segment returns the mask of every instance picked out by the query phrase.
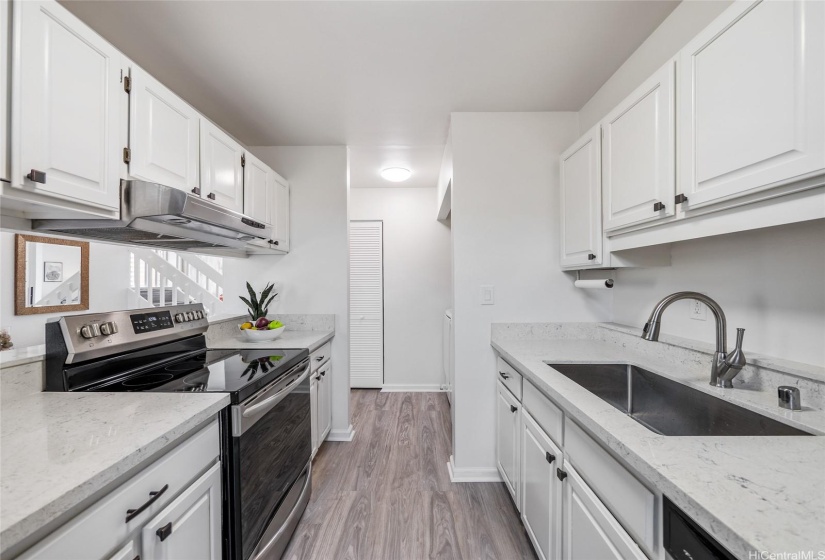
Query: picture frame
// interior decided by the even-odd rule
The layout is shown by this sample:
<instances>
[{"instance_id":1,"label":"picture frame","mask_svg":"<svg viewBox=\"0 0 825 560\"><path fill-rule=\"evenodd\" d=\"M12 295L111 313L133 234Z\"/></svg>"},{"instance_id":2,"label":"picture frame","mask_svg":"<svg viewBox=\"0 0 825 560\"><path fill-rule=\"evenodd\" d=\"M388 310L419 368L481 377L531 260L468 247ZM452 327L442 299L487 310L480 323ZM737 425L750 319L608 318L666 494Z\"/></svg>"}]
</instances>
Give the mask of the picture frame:
<instances>
[{"instance_id":1,"label":"picture frame","mask_svg":"<svg viewBox=\"0 0 825 560\"><path fill-rule=\"evenodd\" d=\"M44 282L63 282L63 262L47 262L42 263L44 264Z\"/></svg>"}]
</instances>

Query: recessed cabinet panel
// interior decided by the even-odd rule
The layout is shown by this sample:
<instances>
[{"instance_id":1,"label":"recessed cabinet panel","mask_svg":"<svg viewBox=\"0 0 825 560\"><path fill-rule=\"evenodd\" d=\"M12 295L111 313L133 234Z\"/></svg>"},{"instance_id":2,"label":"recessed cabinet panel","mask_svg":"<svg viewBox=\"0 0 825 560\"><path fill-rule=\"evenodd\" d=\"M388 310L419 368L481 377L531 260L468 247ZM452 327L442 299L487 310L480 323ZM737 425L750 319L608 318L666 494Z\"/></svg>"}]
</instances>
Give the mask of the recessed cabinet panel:
<instances>
[{"instance_id":1,"label":"recessed cabinet panel","mask_svg":"<svg viewBox=\"0 0 825 560\"><path fill-rule=\"evenodd\" d=\"M561 450L555 445L526 411L522 410L521 451L521 509L523 523L541 560L551 560L561 557L561 523L562 483L556 475L556 469L563 466L563 458Z\"/></svg>"},{"instance_id":2,"label":"recessed cabinet panel","mask_svg":"<svg viewBox=\"0 0 825 560\"><path fill-rule=\"evenodd\" d=\"M596 126L561 155L560 165L561 169L561 267L602 264L601 176L600 127Z\"/></svg>"},{"instance_id":3,"label":"recessed cabinet panel","mask_svg":"<svg viewBox=\"0 0 825 560\"><path fill-rule=\"evenodd\" d=\"M275 196L271 179L271 170L257 158L248 153L245 157L243 199L244 197L244 208L243 213L260 222L270 224L271 201Z\"/></svg>"},{"instance_id":4,"label":"recessed cabinet panel","mask_svg":"<svg viewBox=\"0 0 825 560\"><path fill-rule=\"evenodd\" d=\"M682 152L682 191L688 198L689 207L694 208L789 182L800 176L825 169L825 15L825 2L737 2L685 47L680 53L680 144Z\"/></svg>"},{"instance_id":5,"label":"recessed cabinet panel","mask_svg":"<svg viewBox=\"0 0 825 560\"><path fill-rule=\"evenodd\" d=\"M674 64L672 60L649 79L603 120L603 154L602 169L604 208L604 229L608 231L673 215L675 190L675 100L674 96L675 76Z\"/></svg>"},{"instance_id":6,"label":"recessed cabinet panel","mask_svg":"<svg viewBox=\"0 0 825 560\"><path fill-rule=\"evenodd\" d=\"M245 154L243 147L211 122L201 119L200 123L201 141L200 145L201 155L201 196L209 199L224 207L239 212L243 212L243 170L241 157Z\"/></svg>"},{"instance_id":7,"label":"recessed cabinet panel","mask_svg":"<svg viewBox=\"0 0 825 560\"><path fill-rule=\"evenodd\" d=\"M518 509L520 504L519 497L519 447L520 403L500 381L497 385L496 413L497 427L496 441L497 467Z\"/></svg>"},{"instance_id":8,"label":"recessed cabinet panel","mask_svg":"<svg viewBox=\"0 0 825 560\"><path fill-rule=\"evenodd\" d=\"M13 127L17 140L12 143L12 185L60 198L68 199L103 208L117 208L119 204L119 166L123 146L119 139L121 121L119 95L124 94L121 85L121 56L119 52L56 2L27 1L15 3L14 15L16 28L21 32L16 47L12 108ZM26 177L32 169L44 172L46 177L34 181Z\"/></svg>"},{"instance_id":9,"label":"recessed cabinet panel","mask_svg":"<svg viewBox=\"0 0 825 560\"><path fill-rule=\"evenodd\" d=\"M132 177L161 184L189 192L198 187L199 127L200 116L194 109L139 67L133 66L131 70L130 114L130 135L131 161L129 165L129 173Z\"/></svg>"}]
</instances>

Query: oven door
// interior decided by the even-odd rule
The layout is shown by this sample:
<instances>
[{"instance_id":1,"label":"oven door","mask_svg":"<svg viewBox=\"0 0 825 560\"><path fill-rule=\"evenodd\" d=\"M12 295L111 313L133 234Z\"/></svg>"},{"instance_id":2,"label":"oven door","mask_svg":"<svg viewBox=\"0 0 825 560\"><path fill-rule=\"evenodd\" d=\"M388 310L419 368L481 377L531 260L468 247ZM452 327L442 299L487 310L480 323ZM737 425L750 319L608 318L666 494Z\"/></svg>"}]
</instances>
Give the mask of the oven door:
<instances>
[{"instance_id":1,"label":"oven door","mask_svg":"<svg viewBox=\"0 0 825 560\"><path fill-rule=\"evenodd\" d=\"M284 515L291 512L278 511L282 505L286 508L295 508L294 500L285 500L293 485L302 478L311 458L311 433L309 361L305 360L293 368L288 373L241 404L232 407L232 434L236 451L237 479L239 498L236 511L240 518L240 539L243 560L253 558L270 543L261 542L279 532L275 525L282 524Z\"/></svg>"}]
</instances>

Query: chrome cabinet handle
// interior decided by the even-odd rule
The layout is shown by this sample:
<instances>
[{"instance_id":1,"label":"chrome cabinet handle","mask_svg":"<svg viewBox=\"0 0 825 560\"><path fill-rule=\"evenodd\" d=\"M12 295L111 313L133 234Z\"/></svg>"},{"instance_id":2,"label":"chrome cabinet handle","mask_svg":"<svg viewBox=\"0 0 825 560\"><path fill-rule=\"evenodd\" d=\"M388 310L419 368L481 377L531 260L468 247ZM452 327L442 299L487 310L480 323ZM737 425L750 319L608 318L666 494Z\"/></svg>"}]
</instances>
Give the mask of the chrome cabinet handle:
<instances>
[{"instance_id":1,"label":"chrome cabinet handle","mask_svg":"<svg viewBox=\"0 0 825 560\"><path fill-rule=\"evenodd\" d=\"M316 360L318 362L320 362L326 357L322 355L322 356L317 357Z\"/></svg>"},{"instance_id":2,"label":"chrome cabinet handle","mask_svg":"<svg viewBox=\"0 0 825 560\"><path fill-rule=\"evenodd\" d=\"M196 187L191 189L191 192L196 195L200 196L201 194L201 189L198 187Z\"/></svg>"},{"instance_id":3,"label":"chrome cabinet handle","mask_svg":"<svg viewBox=\"0 0 825 560\"><path fill-rule=\"evenodd\" d=\"M665 209L665 205L661 202L657 202L655 203L654 204L654 211L657 212Z\"/></svg>"},{"instance_id":4,"label":"chrome cabinet handle","mask_svg":"<svg viewBox=\"0 0 825 560\"><path fill-rule=\"evenodd\" d=\"M127 523L139 515L148 508L163 495L169 486L166 484L158 491L154 491L150 492L150 499L146 501L143 505L136 509L127 509L125 522Z\"/></svg>"},{"instance_id":5,"label":"chrome cabinet handle","mask_svg":"<svg viewBox=\"0 0 825 560\"><path fill-rule=\"evenodd\" d=\"M510 377L505 372L501 372L500 370L499 374L503 379L507 379Z\"/></svg>"},{"instance_id":6,"label":"chrome cabinet handle","mask_svg":"<svg viewBox=\"0 0 825 560\"><path fill-rule=\"evenodd\" d=\"M550 452L546 452L546 456L545 456L548 463L552 464L555 460L556 459L555 455L551 454Z\"/></svg>"},{"instance_id":7,"label":"chrome cabinet handle","mask_svg":"<svg viewBox=\"0 0 825 560\"><path fill-rule=\"evenodd\" d=\"M518 409L516 406L512 405L510 405L510 408L511 412L515 413Z\"/></svg>"},{"instance_id":8,"label":"chrome cabinet handle","mask_svg":"<svg viewBox=\"0 0 825 560\"><path fill-rule=\"evenodd\" d=\"M596 259L596 255L592 253L591 253L589 254L588 255L588 260L594 260Z\"/></svg>"},{"instance_id":9,"label":"chrome cabinet handle","mask_svg":"<svg viewBox=\"0 0 825 560\"><path fill-rule=\"evenodd\" d=\"M216 198L216 197L215 193L209 193L206 197L212 200L215 200Z\"/></svg>"},{"instance_id":10,"label":"chrome cabinet handle","mask_svg":"<svg viewBox=\"0 0 825 560\"><path fill-rule=\"evenodd\" d=\"M568 475L569 474L559 468L557 468L557 477L560 481L564 481L564 480Z\"/></svg>"}]
</instances>

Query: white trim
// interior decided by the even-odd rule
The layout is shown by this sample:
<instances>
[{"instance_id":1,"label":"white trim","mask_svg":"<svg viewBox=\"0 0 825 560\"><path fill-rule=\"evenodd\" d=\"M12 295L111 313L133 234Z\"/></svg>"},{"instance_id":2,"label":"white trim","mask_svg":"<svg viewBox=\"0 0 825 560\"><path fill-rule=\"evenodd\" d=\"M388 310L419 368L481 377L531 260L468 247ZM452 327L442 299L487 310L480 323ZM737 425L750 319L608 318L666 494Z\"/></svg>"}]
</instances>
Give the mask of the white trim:
<instances>
[{"instance_id":1,"label":"white trim","mask_svg":"<svg viewBox=\"0 0 825 560\"><path fill-rule=\"evenodd\" d=\"M330 431L325 441L349 442L353 440L355 433L354 427L350 424L347 429L341 430L330 430Z\"/></svg>"},{"instance_id":2,"label":"white trim","mask_svg":"<svg viewBox=\"0 0 825 560\"><path fill-rule=\"evenodd\" d=\"M475 482L501 482L502 480L497 468L496 467L488 468L475 468L471 467L459 468L455 467L454 462L454 457L451 455L447 465L450 479L452 483Z\"/></svg>"},{"instance_id":3,"label":"white trim","mask_svg":"<svg viewBox=\"0 0 825 560\"><path fill-rule=\"evenodd\" d=\"M387 384L385 383L380 391L385 392L444 392L443 386L439 384Z\"/></svg>"}]
</instances>

